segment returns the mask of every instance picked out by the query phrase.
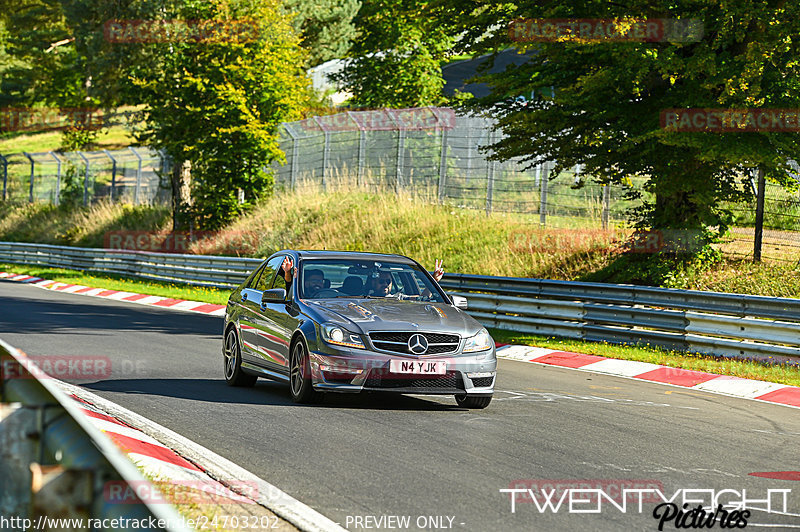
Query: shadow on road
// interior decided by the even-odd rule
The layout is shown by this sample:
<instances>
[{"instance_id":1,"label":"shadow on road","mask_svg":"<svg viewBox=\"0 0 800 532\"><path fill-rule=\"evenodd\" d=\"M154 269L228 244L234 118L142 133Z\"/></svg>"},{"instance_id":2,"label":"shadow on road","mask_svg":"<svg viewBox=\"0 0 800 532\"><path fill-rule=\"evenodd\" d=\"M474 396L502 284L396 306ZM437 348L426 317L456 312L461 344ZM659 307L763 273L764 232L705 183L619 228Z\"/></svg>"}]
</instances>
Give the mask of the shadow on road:
<instances>
[{"instance_id":1,"label":"shadow on road","mask_svg":"<svg viewBox=\"0 0 800 532\"><path fill-rule=\"evenodd\" d=\"M64 334L102 334L104 330L117 332L131 330L205 337L221 337L222 322L220 317L186 313L127 303L121 303L95 298L65 294L61 297L32 287L22 286L9 281L0 281L0 285L4 284L15 285L24 290L19 292L22 297L10 297L8 292L0 296L0 333L29 334L53 333ZM65 301L64 298L76 298L75 302Z\"/></svg>"},{"instance_id":2,"label":"shadow on road","mask_svg":"<svg viewBox=\"0 0 800 532\"><path fill-rule=\"evenodd\" d=\"M292 402L288 390L288 385L259 379L254 388L239 388L227 386L222 379L115 379L81 384L81 386L93 391L168 397L198 401L227 404L260 405L297 407L332 408L391 410L462 410L450 396L439 396L438 400L451 401L453 405L440 403L435 399L384 393L340 394L327 393L321 404L302 405Z\"/></svg>"}]
</instances>

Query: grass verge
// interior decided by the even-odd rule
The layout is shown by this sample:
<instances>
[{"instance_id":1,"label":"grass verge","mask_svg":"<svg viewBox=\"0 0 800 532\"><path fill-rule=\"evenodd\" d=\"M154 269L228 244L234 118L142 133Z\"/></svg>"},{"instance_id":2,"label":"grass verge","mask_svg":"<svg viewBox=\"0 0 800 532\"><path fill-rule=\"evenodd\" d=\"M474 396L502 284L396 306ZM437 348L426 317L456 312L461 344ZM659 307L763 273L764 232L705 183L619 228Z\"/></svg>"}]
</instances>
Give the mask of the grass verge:
<instances>
[{"instance_id":1,"label":"grass verge","mask_svg":"<svg viewBox=\"0 0 800 532\"><path fill-rule=\"evenodd\" d=\"M800 367L777 364L768 364L737 359L667 350L656 346L623 346L604 342L600 343L540 336L497 329L489 329L496 342L527 345L600 356L617 359L645 362L671 367L772 382L800 387Z\"/></svg>"},{"instance_id":2,"label":"grass verge","mask_svg":"<svg viewBox=\"0 0 800 532\"><path fill-rule=\"evenodd\" d=\"M60 282L100 288L138 293L178 299L190 300L222 305L226 304L231 291L226 289L205 288L165 282L138 280L110 274L99 274L88 272L55 268L44 266L9 264L0 264L0 271L29 275Z\"/></svg>"}]
</instances>

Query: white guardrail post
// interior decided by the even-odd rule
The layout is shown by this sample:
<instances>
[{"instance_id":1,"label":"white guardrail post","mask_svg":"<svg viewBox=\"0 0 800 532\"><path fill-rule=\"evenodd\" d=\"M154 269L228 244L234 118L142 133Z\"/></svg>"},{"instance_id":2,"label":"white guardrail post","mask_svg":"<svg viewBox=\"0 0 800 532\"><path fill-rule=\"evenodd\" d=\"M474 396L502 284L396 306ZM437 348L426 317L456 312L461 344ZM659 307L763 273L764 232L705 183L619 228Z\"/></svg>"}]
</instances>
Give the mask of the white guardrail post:
<instances>
[{"instance_id":1,"label":"white guardrail post","mask_svg":"<svg viewBox=\"0 0 800 532\"><path fill-rule=\"evenodd\" d=\"M188 531L183 520L172 506L144 501L138 496L141 486L147 486L146 493L159 493L139 472L133 463L98 429L83 414L74 400L70 398L27 356L0 340L0 393L3 401L0 405L0 512L5 518L27 519L29 523L43 523L45 518L63 518L84 519L84 529L88 529L89 519L105 523L102 530L126 530L134 528L180 532ZM125 494L125 505L108 497L108 486L120 484L132 487ZM122 526L136 519L138 526Z\"/></svg>"},{"instance_id":2,"label":"white guardrail post","mask_svg":"<svg viewBox=\"0 0 800 532\"><path fill-rule=\"evenodd\" d=\"M531 333L618 343L648 343L674 349L781 362L800 363L800 299L658 288L641 286L457 274L447 273L440 283L446 290L470 298L469 312L486 326ZM84 248L22 243L0 242L0 263L33 264L110 273L140 278L226 288L238 286L263 259Z\"/></svg>"}]
</instances>

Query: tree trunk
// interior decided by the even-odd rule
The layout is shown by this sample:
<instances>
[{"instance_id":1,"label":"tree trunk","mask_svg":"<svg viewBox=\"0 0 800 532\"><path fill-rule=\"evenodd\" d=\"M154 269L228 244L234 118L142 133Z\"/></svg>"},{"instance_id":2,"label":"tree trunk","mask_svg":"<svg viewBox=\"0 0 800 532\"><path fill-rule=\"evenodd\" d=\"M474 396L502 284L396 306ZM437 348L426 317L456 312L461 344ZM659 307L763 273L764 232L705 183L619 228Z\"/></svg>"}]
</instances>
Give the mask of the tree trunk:
<instances>
[{"instance_id":1,"label":"tree trunk","mask_svg":"<svg viewBox=\"0 0 800 532\"><path fill-rule=\"evenodd\" d=\"M172 196L173 232L184 231L189 229L190 221L189 210L192 204L191 191L191 165L190 161L177 161L173 166L171 174Z\"/></svg>"}]
</instances>

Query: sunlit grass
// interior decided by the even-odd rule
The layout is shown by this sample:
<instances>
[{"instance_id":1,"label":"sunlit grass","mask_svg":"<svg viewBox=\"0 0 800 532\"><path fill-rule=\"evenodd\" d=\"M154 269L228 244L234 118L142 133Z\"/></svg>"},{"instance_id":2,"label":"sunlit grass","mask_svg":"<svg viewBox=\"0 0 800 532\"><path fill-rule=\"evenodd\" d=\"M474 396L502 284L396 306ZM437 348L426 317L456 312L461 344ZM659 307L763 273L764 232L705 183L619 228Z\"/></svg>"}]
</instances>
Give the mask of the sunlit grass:
<instances>
[{"instance_id":1,"label":"sunlit grass","mask_svg":"<svg viewBox=\"0 0 800 532\"><path fill-rule=\"evenodd\" d=\"M794 366L753 362L741 359L717 357L673 351L650 345L625 346L603 342L593 342L540 336L497 329L489 329L493 337L498 342L533 346L600 356L617 359L637 361L690 370L700 371L743 378L767 381L796 386L800 386L800 367Z\"/></svg>"},{"instance_id":2,"label":"sunlit grass","mask_svg":"<svg viewBox=\"0 0 800 532\"><path fill-rule=\"evenodd\" d=\"M41 266L12 264L0 264L0 271L28 275L70 284L145 294L171 298L188 300L225 305L232 290L201 287L194 287L187 285L156 281L148 281L132 279L110 274L95 274L86 272Z\"/></svg>"}]
</instances>

